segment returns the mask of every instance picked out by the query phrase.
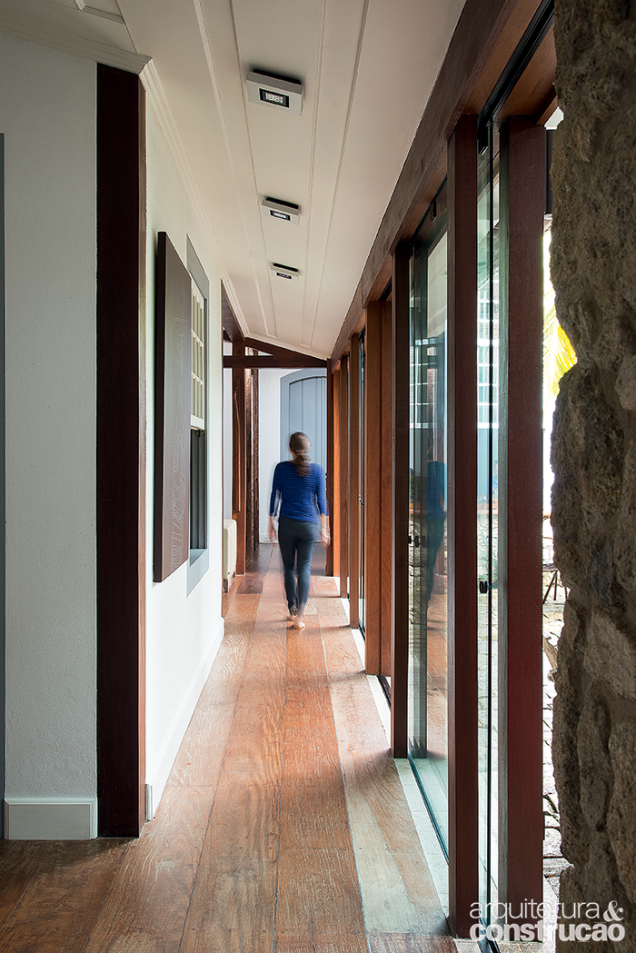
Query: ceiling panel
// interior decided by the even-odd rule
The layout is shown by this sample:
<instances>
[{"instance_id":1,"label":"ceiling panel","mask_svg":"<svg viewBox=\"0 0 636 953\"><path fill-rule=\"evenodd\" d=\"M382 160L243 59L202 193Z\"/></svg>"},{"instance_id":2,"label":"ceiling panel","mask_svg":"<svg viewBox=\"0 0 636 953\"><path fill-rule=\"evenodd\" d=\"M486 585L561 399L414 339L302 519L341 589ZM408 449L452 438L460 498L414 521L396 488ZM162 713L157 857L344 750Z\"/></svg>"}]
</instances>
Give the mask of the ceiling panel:
<instances>
[{"instance_id":1,"label":"ceiling panel","mask_svg":"<svg viewBox=\"0 0 636 953\"><path fill-rule=\"evenodd\" d=\"M109 47L128 53L137 52L124 24L97 16L85 11L80 12L73 2L64 3L51 0L0 0L0 31L64 49L75 46L79 55L89 55L91 46L96 57L100 55L94 46ZM139 69L144 65L139 62Z\"/></svg>"},{"instance_id":2,"label":"ceiling panel","mask_svg":"<svg viewBox=\"0 0 636 953\"><path fill-rule=\"evenodd\" d=\"M329 355L355 292L360 275L448 46L465 0L345 0L96 0L91 5L115 15L120 9L125 25L74 10L74 0L0 0L0 27L8 14L22 21L19 29L61 34L79 31L88 40L143 61L142 56L153 58L150 103L183 162L193 196L200 196L200 212L218 249L222 274L245 333L258 338L277 338L284 344L323 356ZM301 79L306 87L301 116L248 102L245 80L248 69L257 67ZM300 225L291 226L263 216L260 203L266 194L301 206ZM301 273L297 283L275 279L268 268L272 260L295 267Z\"/></svg>"}]
</instances>

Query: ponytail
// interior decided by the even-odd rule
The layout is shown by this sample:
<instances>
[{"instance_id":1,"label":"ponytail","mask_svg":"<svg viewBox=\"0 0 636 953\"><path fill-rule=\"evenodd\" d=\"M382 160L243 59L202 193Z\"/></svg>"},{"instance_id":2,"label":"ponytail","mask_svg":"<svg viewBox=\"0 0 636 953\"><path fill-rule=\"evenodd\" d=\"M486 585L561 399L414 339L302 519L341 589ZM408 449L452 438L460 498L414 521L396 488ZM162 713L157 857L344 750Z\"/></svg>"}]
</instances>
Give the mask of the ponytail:
<instances>
[{"instance_id":1,"label":"ponytail","mask_svg":"<svg viewBox=\"0 0 636 953\"><path fill-rule=\"evenodd\" d=\"M309 457L310 441L306 434L301 432L297 432L291 435L289 446L294 455L294 464L296 467L298 475L305 478L309 473L310 455Z\"/></svg>"}]
</instances>

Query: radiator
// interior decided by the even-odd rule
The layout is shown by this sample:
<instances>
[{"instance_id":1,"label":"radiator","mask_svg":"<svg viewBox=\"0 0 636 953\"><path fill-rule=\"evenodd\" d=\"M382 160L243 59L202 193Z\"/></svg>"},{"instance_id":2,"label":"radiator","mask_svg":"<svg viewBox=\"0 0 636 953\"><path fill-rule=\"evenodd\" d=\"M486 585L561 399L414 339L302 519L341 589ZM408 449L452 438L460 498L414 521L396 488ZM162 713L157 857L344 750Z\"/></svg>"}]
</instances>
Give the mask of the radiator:
<instances>
[{"instance_id":1,"label":"radiator","mask_svg":"<svg viewBox=\"0 0 636 953\"><path fill-rule=\"evenodd\" d=\"M235 519L224 520L223 531L223 585L224 591L228 592L230 579L235 575L236 569L237 539L237 525Z\"/></svg>"}]
</instances>

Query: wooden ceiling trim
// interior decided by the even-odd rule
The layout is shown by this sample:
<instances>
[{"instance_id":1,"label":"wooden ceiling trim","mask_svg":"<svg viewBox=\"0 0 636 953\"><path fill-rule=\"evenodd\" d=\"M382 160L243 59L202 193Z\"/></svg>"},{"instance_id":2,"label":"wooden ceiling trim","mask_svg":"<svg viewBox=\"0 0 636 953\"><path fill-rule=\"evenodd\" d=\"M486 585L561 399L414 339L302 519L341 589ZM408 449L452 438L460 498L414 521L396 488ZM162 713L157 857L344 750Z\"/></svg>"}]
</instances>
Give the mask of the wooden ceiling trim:
<instances>
[{"instance_id":1,"label":"wooden ceiling trim","mask_svg":"<svg viewBox=\"0 0 636 953\"><path fill-rule=\"evenodd\" d=\"M234 342L242 342L244 339L244 335L236 319L235 315L228 298L224 287L222 285L221 295L223 331L229 341Z\"/></svg>"},{"instance_id":2,"label":"wooden ceiling trim","mask_svg":"<svg viewBox=\"0 0 636 953\"><path fill-rule=\"evenodd\" d=\"M529 26L539 6L538 0L518 0L510 14L482 70L466 103L465 112L469 114L480 114L491 92L495 86L501 74L503 67L510 61L521 38Z\"/></svg>"},{"instance_id":3,"label":"wooden ceiling trim","mask_svg":"<svg viewBox=\"0 0 636 953\"><path fill-rule=\"evenodd\" d=\"M376 267L375 263L364 272L342 326L332 354L332 359L348 352L350 339L353 334L362 332L365 321L365 310L370 302L380 300L391 279L392 273L392 253L398 241L397 237L382 262ZM444 149L435 168L413 206L411 213L400 232L400 240L408 240L414 236L428 209L444 180L446 173L446 150ZM372 278L371 285L366 283Z\"/></svg>"},{"instance_id":4,"label":"wooden ceiling trim","mask_svg":"<svg viewBox=\"0 0 636 953\"><path fill-rule=\"evenodd\" d=\"M245 346L266 354L276 355L285 358L292 358L300 362L294 365L300 367L309 366L326 366L327 362L326 359L318 358L313 355L309 355L303 352L299 352L294 349L248 337L244 340Z\"/></svg>"},{"instance_id":5,"label":"wooden ceiling trim","mask_svg":"<svg viewBox=\"0 0 636 953\"><path fill-rule=\"evenodd\" d=\"M288 356L276 355L224 355L223 360L223 368L244 368L248 369L283 368L297 369L306 368L326 368L328 361L290 352Z\"/></svg>"},{"instance_id":6,"label":"wooden ceiling trim","mask_svg":"<svg viewBox=\"0 0 636 953\"><path fill-rule=\"evenodd\" d=\"M408 155L368 257L357 289L332 353L332 360L339 360L362 316L364 309L381 283L379 277L398 242L409 240L444 178L446 143L459 117L464 111L487 65L499 76L509 57L505 53L510 45L510 56L538 6L538 0L467 0ZM431 185L443 170L442 176L435 189ZM505 35L509 37L502 47L500 42Z\"/></svg>"},{"instance_id":7,"label":"wooden ceiling trim","mask_svg":"<svg viewBox=\"0 0 636 953\"><path fill-rule=\"evenodd\" d=\"M556 69L556 51L554 37L554 26L548 32L496 118L499 125L511 116L539 116L544 111L546 102L553 101L555 96L553 82Z\"/></svg>"}]
</instances>

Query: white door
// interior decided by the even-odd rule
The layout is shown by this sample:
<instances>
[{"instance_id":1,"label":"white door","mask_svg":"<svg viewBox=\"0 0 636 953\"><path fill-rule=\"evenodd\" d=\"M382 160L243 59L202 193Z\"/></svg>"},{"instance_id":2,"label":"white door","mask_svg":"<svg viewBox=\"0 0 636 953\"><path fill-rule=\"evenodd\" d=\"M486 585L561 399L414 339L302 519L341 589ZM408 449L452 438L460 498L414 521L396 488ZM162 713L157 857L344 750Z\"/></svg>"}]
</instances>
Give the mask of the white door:
<instances>
[{"instance_id":1,"label":"white door","mask_svg":"<svg viewBox=\"0 0 636 953\"><path fill-rule=\"evenodd\" d=\"M291 434L299 431L307 434L311 443L310 455L313 462L320 464L326 471L327 455L326 368L308 368L285 375L281 380L281 460L289 459L289 439Z\"/></svg>"}]
</instances>

